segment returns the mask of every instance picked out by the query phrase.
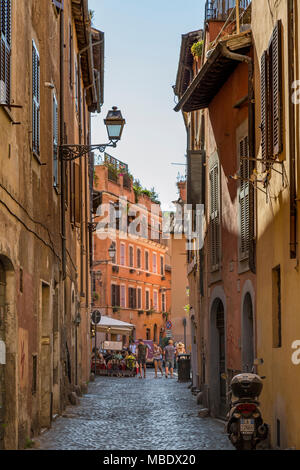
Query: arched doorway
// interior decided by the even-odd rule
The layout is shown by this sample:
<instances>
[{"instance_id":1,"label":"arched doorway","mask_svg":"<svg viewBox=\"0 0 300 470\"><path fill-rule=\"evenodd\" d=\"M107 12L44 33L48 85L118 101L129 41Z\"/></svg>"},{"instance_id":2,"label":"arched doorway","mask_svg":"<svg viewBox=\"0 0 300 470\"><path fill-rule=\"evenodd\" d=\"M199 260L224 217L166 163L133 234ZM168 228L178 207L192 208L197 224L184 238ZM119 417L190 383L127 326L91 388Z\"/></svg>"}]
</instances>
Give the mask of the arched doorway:
<instances>
[{"instance_id":1,"label":"arched doorway","mask_svg":"<svg viewBox=\"0 0 300 470\"><path fill-rule=\"evenodd\" d=\"M226 371L226 351L225 314L224 305L221 299L217 298L213 302L211 310L210 331L210 375L211 403L212 413L217 416L224 416L226 413L226 406L227 402L226 397L226 381L222 376Z\"/></svg>"},{"instance_id":2,"label":"arched doorway","mask_svg":"<svg viewBox=\"0 0 300 470\"><path fill-rule=\"evenodd\" d=\"M253 366L254 358L254 331L253 308L252 299L249 292L244 296L242 315L242 368L243 372L251 372Z\"/></svg>"},{"instance_id":3,"label":"arched doorway","mask_svg":"<svg viewBox=\"0 0 300 470\"><path fill-rule=\"evenodd\" d=\"M0 339L2 351L2 356L4 356L5 340L5 332L4 327L5 323L4 320L6 284L6 275L4 265L0 258ZM4 434L5 412L5 370L4 357L2 357L0 361L0 450L4 450Z\"/></svg>"},{"instance_id":4,"label":"arched doorway","mask_svg":"<svg viewBox=\"0 0 300 470\"><path fill-rule=\"evenodd\" d=\"M17 400L16 377L15 372L16 368L17 332L17 317L15 313L15 275L13 265L6 256L0 255L0 339L1 343L0 368L0 449L13 449L17 447L17 422L16 418Z\"/></svg>"}]
</instances>

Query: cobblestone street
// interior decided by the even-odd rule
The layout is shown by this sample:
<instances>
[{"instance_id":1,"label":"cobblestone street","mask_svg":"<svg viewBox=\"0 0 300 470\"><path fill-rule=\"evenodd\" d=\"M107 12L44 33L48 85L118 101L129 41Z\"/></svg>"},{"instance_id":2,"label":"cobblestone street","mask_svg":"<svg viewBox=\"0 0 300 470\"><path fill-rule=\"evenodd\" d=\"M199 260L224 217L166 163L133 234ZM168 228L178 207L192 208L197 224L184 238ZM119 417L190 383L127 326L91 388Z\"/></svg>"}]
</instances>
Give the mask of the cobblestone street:
<instances>
[{"instance_id":1,"label":"cobblestone street","mask_svg":"<svg viewBox=\"0 0 300 470\"><path fill-rule=\"evenodd\" d=\"M43 433L38 439L40 444L39 448L47 450L203 450L232 449L221 422L208 418L199 418L197 414L199 408L194 397L189 389L187 383L178 383L177 378L171 379L160 378L154 380L154 374L152 370L147 370L147 378L142 380L134 378L97 377L95 381L89 384L89 392L81 398L79 406L69 406L61 417L54 421L50 430Z\"/></svg>"}]
</instances>

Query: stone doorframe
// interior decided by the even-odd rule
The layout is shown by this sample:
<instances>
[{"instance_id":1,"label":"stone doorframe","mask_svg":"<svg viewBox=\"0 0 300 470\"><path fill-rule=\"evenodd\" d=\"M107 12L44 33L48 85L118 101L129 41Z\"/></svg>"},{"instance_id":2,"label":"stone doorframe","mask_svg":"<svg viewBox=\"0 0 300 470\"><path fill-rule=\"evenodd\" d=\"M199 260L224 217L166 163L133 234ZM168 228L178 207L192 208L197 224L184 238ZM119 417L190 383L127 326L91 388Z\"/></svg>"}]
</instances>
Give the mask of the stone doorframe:
<instances>
[{"instance_id":1,"label":"stone doorframe","mask_svg":"<svg viewBox=\"0 0 300 470\"><path fill-rule=\"evenodd\" d=\"M216 286L213 290L210 297L209 312L209 342L208 346L209 354L209 370L208 374L209 380L209 405L211 416L218 416L221 401L220 398L220 381L221 379L218 372L219 368L219 353L218 334L216 324L216 318L218 302L222 302L224 311L225 348L225 372L227 369L227 330L226 326L227 322L227 308L225 292L222 286Z\"/></svg>"}]
</instances>

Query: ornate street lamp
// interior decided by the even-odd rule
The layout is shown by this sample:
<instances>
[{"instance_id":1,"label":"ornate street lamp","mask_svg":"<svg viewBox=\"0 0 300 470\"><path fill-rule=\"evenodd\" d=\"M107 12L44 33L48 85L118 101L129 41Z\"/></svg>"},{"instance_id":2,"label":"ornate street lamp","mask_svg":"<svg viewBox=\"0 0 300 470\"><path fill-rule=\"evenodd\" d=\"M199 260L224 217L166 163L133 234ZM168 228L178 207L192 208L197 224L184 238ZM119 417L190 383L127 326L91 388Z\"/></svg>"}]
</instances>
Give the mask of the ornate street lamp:
<instances>
[{"instance_id":1,"label":"ornate street lamp","mask_svg":"<svg viewBox=\"0 0 300 470\"><path fill-rule=\"evenodd\" d=\"M106 147L116 147L117 143L121 138L124 126L126 122L122 116L121 111L114 106L108 113L104 122L107 128L109 142L105 144L95 144L91 145L79 144L63 144L59 146L60 158L65 161L71 161L86 155L93 150L97 150L102 153L105 151Z\"/></svg>"},{"instance_id":2,"label":"ornate street lamp","mask_svg":"<svg viewBox=\"0 0 300 470\"><path fill-rule=\"evenodd\" d=\"M108 137L110 141L120 141L124 126L126 122L123 118L120 110L119 110L114 106L108 113L106 118L104 122L107 128Z\"/></svg>"}]
</instances>

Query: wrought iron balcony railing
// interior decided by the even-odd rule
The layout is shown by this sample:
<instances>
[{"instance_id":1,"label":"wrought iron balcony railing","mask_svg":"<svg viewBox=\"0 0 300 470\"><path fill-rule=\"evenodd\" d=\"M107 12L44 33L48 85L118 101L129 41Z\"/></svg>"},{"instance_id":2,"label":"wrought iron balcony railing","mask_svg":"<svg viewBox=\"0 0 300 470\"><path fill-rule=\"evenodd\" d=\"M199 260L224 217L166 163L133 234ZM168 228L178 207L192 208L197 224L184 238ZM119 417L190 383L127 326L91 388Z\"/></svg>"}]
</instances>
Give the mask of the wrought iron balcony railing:
<instances>
[{"instance_id":1,"label":"wrought iron balcony railing","mask_svg":"<svg viewBox=\"0 0 300 470\"><path fill-rule=\"evenodd\" d=\"M205 20L217 20L226 21L226 20L232 11L232 9L236 7L236 0L206 0L205 11ZM239 0L240 12L244 11L248 7L252 0Z\"/></svg>"}]
</instances>

